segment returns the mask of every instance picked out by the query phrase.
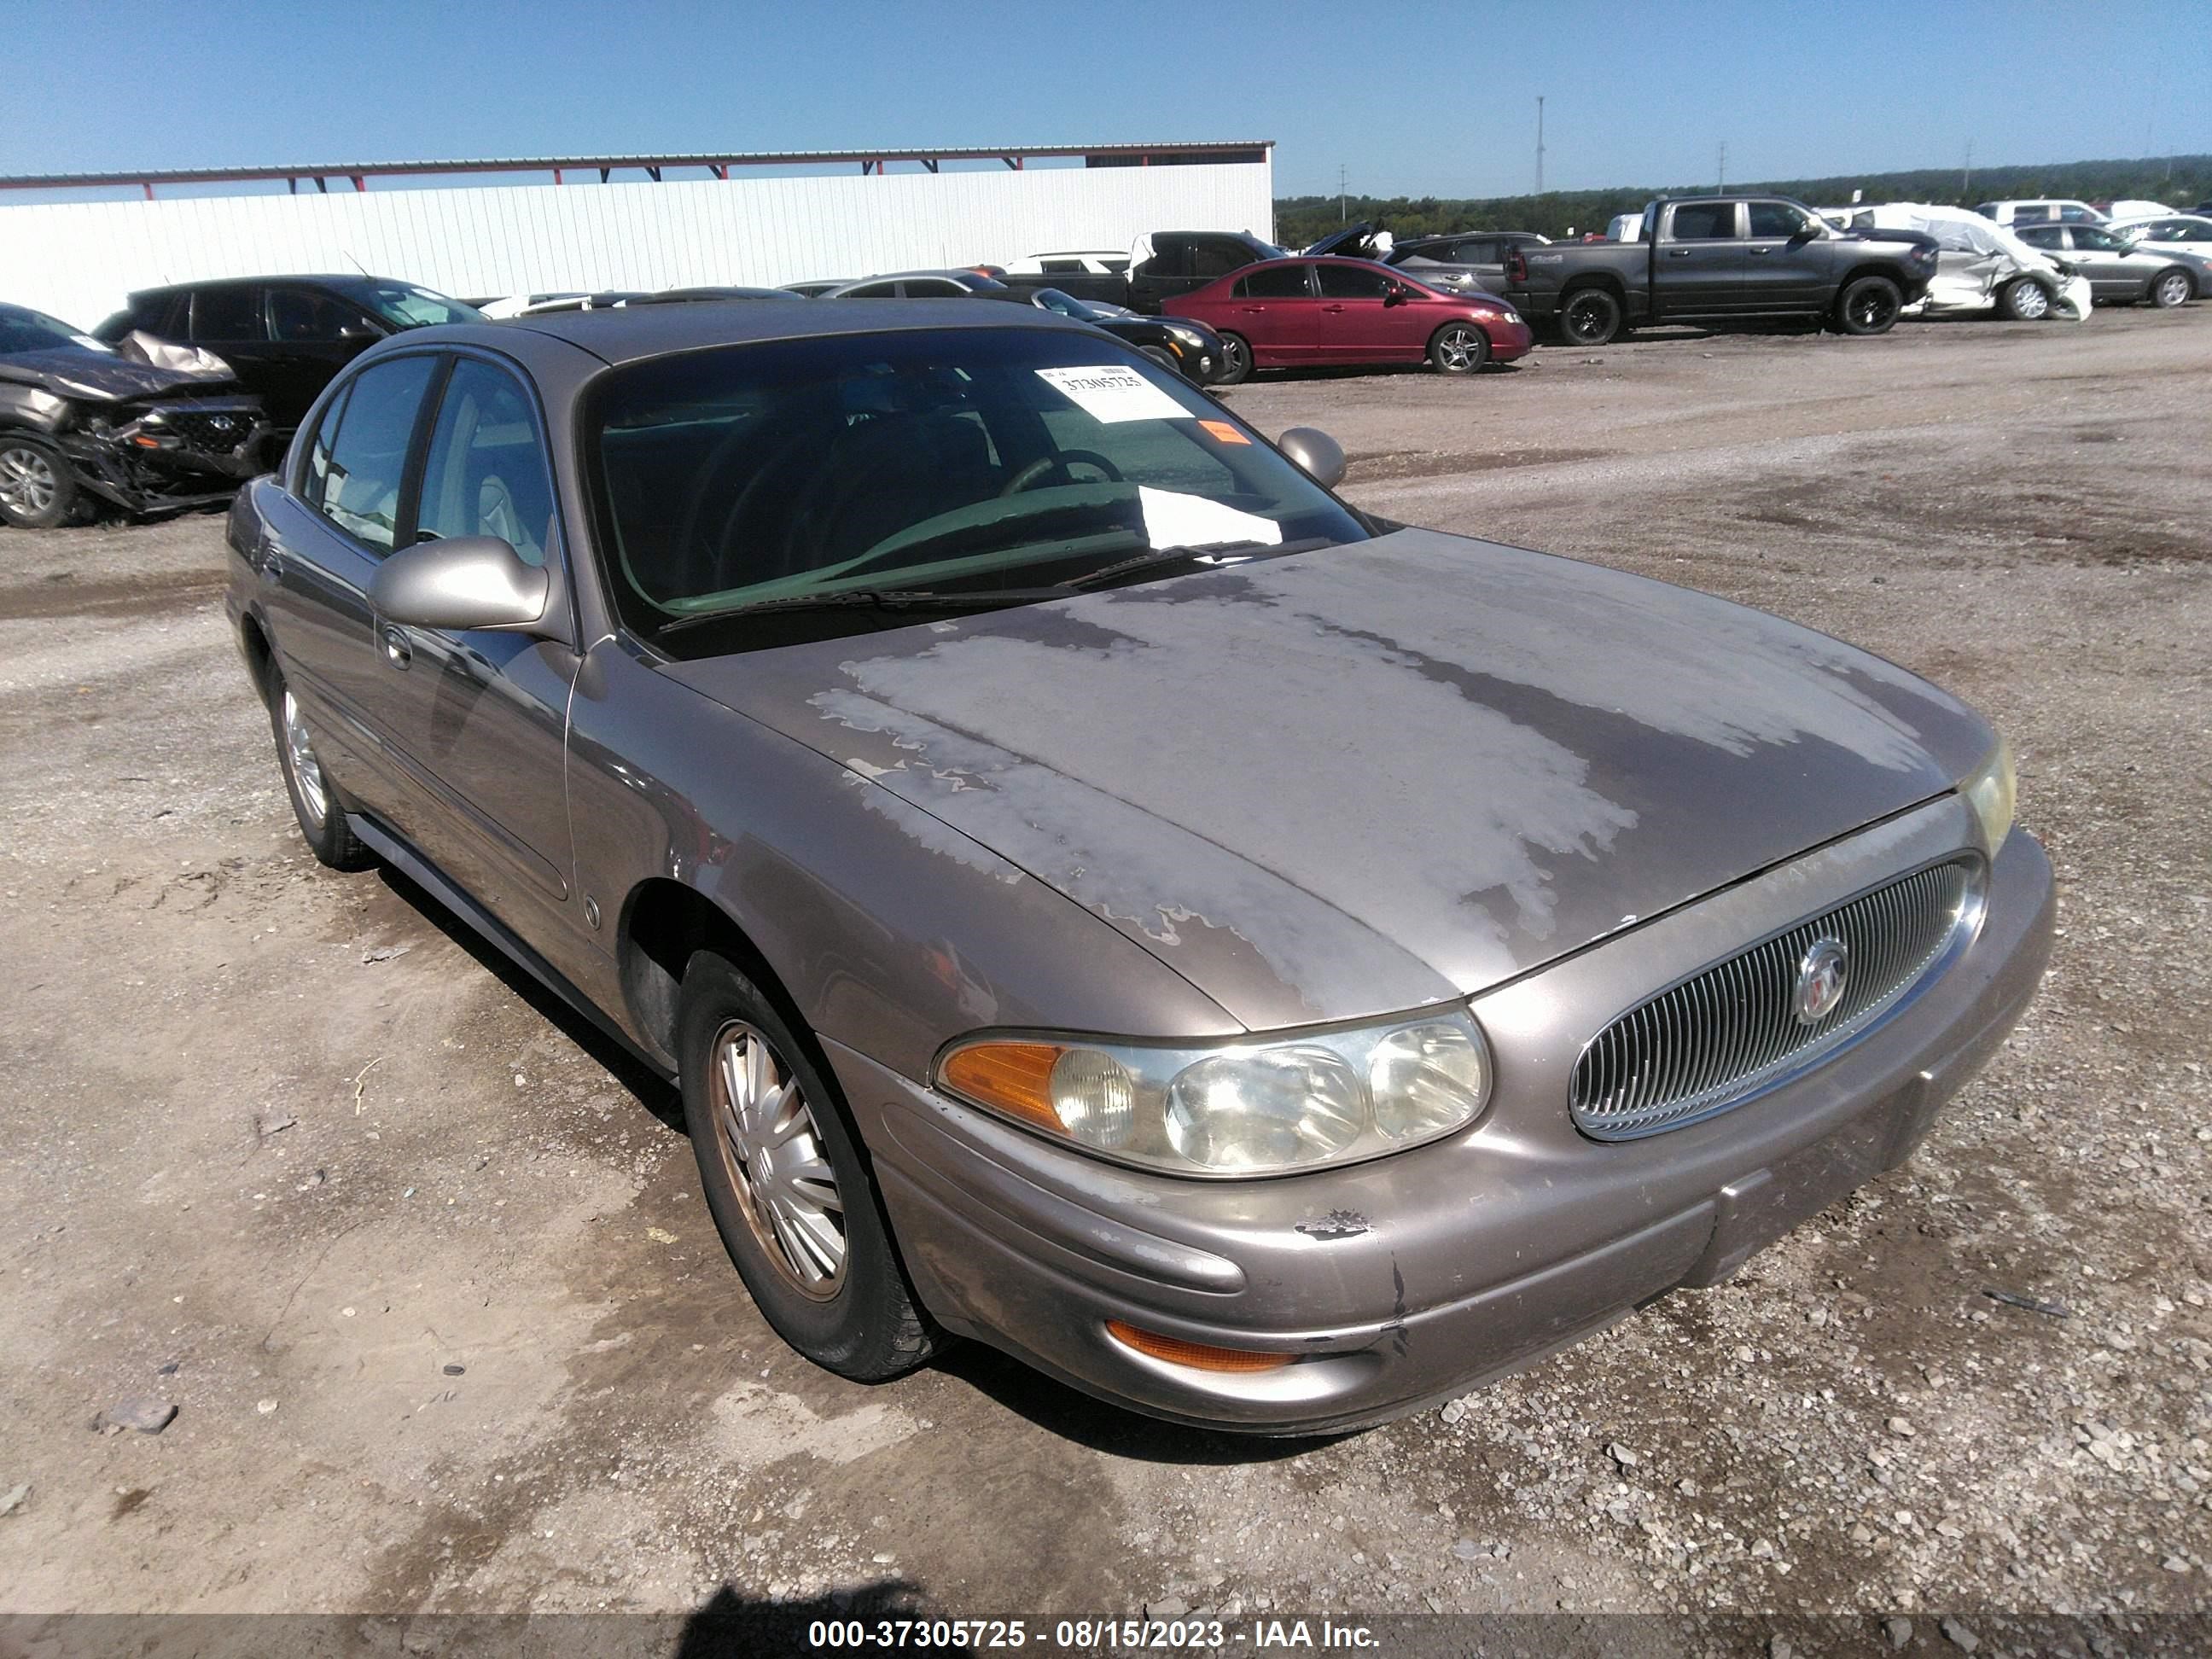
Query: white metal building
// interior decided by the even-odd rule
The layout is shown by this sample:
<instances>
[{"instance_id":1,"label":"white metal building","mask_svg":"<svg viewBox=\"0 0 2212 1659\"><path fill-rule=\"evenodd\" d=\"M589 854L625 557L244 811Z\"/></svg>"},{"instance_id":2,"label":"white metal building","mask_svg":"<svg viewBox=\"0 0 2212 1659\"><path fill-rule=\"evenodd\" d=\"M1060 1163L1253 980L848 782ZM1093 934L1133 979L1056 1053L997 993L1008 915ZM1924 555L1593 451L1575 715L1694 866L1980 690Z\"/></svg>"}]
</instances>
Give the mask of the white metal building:
<instances>
[{"instance_id":1,"label":"white metal building","mask_svg":"<svg viewBox=\"0 0 2212 1659\"><path fill-rule=\"evenodd\" d=\"M213 276L355 271L410 280L456 296L704 284L765 284L921 267L996 263L1054 248L1126 248L1141 231L1236 228L1273 237L1272 143L793 155L599 157L0 178L0 297L90 328L139 289ZM161 195L165 188L284 181L286 193ZM137 199L24 201L19 192L83 193L135 188ZM446 177L541 174L544 181L440 185Z\"/></svg>"}]
</instances>

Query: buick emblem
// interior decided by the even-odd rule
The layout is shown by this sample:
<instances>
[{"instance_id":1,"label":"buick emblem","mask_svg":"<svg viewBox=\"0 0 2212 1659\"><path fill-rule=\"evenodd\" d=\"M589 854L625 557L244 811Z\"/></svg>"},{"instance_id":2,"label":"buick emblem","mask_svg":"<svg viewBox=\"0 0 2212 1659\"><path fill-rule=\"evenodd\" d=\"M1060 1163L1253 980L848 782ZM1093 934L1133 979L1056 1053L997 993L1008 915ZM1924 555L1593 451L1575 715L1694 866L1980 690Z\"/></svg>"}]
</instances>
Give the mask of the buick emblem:
<instances>
[{"instance_id":1,"label":"buick emblem","mask_svg":"<svg viewBox=\"0 0 2212 1659\"><path fill-rule=\"evenodd\" d=\"M1832 936L1823 936L1810 945L1800 960L1792 1004L1797 1021L1806 1025L1816 1024L1835 1011L1841 1001L1848 979L1848 949L1842 941Z\"/></svg>"}]
</instances>

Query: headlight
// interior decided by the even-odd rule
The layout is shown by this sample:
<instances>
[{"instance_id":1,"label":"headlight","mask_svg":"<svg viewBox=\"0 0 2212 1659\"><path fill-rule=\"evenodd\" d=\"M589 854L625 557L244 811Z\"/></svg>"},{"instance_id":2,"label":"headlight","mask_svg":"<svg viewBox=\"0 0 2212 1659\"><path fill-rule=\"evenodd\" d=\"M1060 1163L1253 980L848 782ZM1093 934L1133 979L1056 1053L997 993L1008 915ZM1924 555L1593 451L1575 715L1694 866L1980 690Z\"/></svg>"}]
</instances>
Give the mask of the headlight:
<instances>
[{"instance_id":1,"label":"headlight","mask_svg":"<svg viewBox=\"0 0 2212 1659\"><path fill-rule=\"evenodd\" d=\"M949 1048L937 1066L937 1084L954 1096L1058 1139L1122 1162L1187 1176L1233 1176L1268 1175L1369 1158L1438 1138L1471 1123L1486 1104L1492 1079L1486 1043L1469 1015L1453 1013L1291 1038L1186 1047L1151 1046L1073 1036L972 1039Z\"/></svg>"},{"instance_id":2,"label":"headlight","mask_svg":"<svg viewBox=\"0 0 2212 1659\"><path fill-rule=\"evenodd\" d=\"M1167 332L1183 345L1194 349L1205 349L1208 343L1206 337L1196 331L1170 325L1165 327Z\"/></svg>"},{"instance_id":3,"label":"headlight","mask_svg":"<svg viewBox=\"0 0 2212 1659\"><path fill-rule=\"evenodd\" d=\"M2016 803L2016 781L2014 759L2008 744L2000 736L1985 760L1960 785L1960 793L1974 812L1981 828L1984 848L1993 854L2002 845L2013 823Z\"/></svg>"}]
</instances>

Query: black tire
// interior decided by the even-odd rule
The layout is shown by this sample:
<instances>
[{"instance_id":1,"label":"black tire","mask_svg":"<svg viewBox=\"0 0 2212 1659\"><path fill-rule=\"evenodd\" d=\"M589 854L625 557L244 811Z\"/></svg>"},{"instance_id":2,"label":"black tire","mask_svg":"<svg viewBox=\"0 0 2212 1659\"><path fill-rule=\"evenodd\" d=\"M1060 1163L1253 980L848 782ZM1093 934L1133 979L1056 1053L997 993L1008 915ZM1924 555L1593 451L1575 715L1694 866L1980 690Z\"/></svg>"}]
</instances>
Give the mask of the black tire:
<instances>
[{"instance_id":1,"label":"black tire","mask_svg":"<svg viewBox=\"0 0 2212 1659\"><path fill-rule=\"evenodd\" d=\"M926 1362L946 1340L916 1304L898 1259L869 1168L840 1094L810 1036L793 1027L769 999L723 955L701 950L687 963L678 1001L678 1053L686 1121L709 1209L729 1255L765 1320L792 1346L818 1366L860 1382L885 1381ZM797 1114L806 1126L775 1148L756 1148L750 1163L762 1176L762 1190L828 1192L837 1202L816 1207L822 1219L835 1207L842 1253L836 1275L808 1289L793 1264L807 1255L781 1241L799 1237L776 1225L771 1199L757 1201L743 1172L749 1160L738 1151L738 1112L724 1113L734 1096L726 1063L742 1072L757 1054L798 1092ZM834 1182L793 1182L790 1170L827 1164ZM775 1110L791 1116L789 1097L780 1092ZM770 1160L787 1154L793 1162L777 1171Z\"/></svg>"},{"instance_id":2,"label":"black tire","mask_svg":"<svg viewBox=\"0 0 2212 1659\"><path fill-rule=\"evenodd\" d=\"M268 671L265 690L280 768L301 835L316 860L333 869L350 872L368 868L375 857L354 835L347 821L343 801L315 756L305 720L280 672L272 665Z\"/></svg>"},{"instance_id":3,"label":"black tire","mask_svg":"<svg viewBox=\"0 0 2212 1659\"><path fill-rule=\"evenodd\" d=\"M1252 351L1249 342L1238 334L1224 331L1221 332L1222 362L1220 369L1214 380L1216 386L1232 386L1243 383L1253 372Z\"/></svg>"},{"instance_id":4,"label":"black tire","mask_svg":"<svg viewBox=\"0 0 2212 1659\"><path fill-rule=\"evenodd\" d=\"M1453 375L1465 375L1475 373L1489 362L1492 349L1486 332L1475 324L1456 320L1442 325L1432 336L1425 350L1429 362L1440 373Z\"/></svg>"},{"instance_id":5,"label":"black tire","mask_svg":"<svg viewBox=\"0 0 2212 1659\"><path fill-rule=\"evenodd\" d=\"M23 529L50 529L67 522L76 504L77 483L65 458L44 441L15 432L0 433L0 523Z\"/></svg>"},{"instance_id":6,"label":"black tire","mask_svg":"<svg viewBox=\"0 0 2212 1659\"><path fill-rule=\"evenodd\" d=\"M2003 317L2014 321L2039 321L2050 317L2054 303L2051 292L2032 276L2021 276L2009 283L1999 294L1999 307Z\"/></svg>"},{"instance_id":7,"label":"black tire","mask_svg":"<svg viewBox=\"0 0 2212 1659\"><path fill-rule=\"evenodd\" d=\"M1564 344L1588 348L1607 345L1620 334L1624 311L1618 299L1607 289L1597 288L1586 288L1572 291L1563 300L1556 321Z\"/></svg>"},{"instance_id":8,"label":"black tire","mask_svg":"<svg viewBox=\"0 0 2212 1659\"><path fill-rule=\"evenodd\" d=\"M1836 307L1836 325L1841 332L1862 337L1885 334L1893 326L1903 307L1903 295L1897 283L1884 276L1869 274L1851 280L1838 297Z\"/></svg>"},{"instance_id":9,"label":"black tire","mask_svg":"<svg viewBox=\"0 0 2212 1659\"><path fill-rule=\"evenodd\" d=\"M2174 308L2197 297L2194 280L2187 270L2176 266L2159 274L2149 285L2147 295L2158 308Z\"/></svg>"}]
</instances>

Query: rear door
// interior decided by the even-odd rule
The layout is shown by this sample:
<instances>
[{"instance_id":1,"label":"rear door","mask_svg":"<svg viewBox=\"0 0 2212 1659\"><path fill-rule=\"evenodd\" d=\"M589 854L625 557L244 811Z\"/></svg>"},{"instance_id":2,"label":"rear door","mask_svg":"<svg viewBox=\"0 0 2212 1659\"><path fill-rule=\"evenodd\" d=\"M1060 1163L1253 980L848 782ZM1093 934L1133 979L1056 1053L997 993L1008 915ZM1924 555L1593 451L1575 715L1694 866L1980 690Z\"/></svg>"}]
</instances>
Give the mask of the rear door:
<instances>
[{"instance_id":1,"label":"rear door","mask_svg":"<svg viewBox=\"0 0 2212 1659\"><path fill-rule=\"evenodd\" d=\"M1785 200L1754 200L1745 203L1746 232L1741 297L1743 308L1747 313L1805 313L1823 310L1827 301L1835 245L1823 234L1808 211Z\"/></svg>"},{"instance_id":2,"label":"rear door","mask_svg":"<svg viewBox=\"0 0 2212 1659\"><path fill-rule=\"evenodd\" d=\"M337 786L355 801L405 830L419 821L419 804L392 748L394 708L366 590L375 568L393 548L418 428L439 360L429 353L409 353L367 365L325 408L290 489L276 498L266 520L270 551L265 603L276 656Z\"/></svg>"},{"instance_id":3,"label":"rear door","mask_svg":"<svg viewBox=\"0 0 2212 1659\"><path fill-rule=\"evenodd\" d=\"M1743 276L1747 246L1741 223L1741 204L1729 201L1680 204L1670 208L1651 262L1652 314L1655 320L1672 317L1705 317L1729 314L1742 309Z\"/></svg>"},{"instance_id":4,"label":"rear door","mask_svg":"<svg viewBox=\"0 0 2212 1659\"><path fill-rule=\"evenodd\" d=\"M1312 266L1302 261L1257 267L1239 279L1217 325L1243 337L1251 346L1255 367L1273 367L1313 361L1318 344L1318 301L1312 285Z\"/></svg>"},{"instance_id":5,"label":"rear door","mask_svg":"<svg viewBox=\"0 0 2212 1659\"><path fill-rule=\"evenodd\" d=\"M552 933L569 927L570 855L562 755L569 693L579 659L566 643L495 630L440 631L400 625L379 617L380 706L391 711L392 745L428 805L410 837L425 857L542 951ZM547 447L535 400L517 373L489 356L454 356L437 401L402 538L411 542L489 535L509 542L528 564L561 564L556 594L571 592Z\"/></svg>"},{"instance_id":6,"label":"rear door","mask_svg":"<svg viewBox=\"0 0 2212 1659\"><path fill-rule=\"evenodd\" d=\"M284 432L295 428L304 417L313 396L302 401L281 371L265 319L265 289L257 283L221 283L197 288L190 295L187 337L191 343L216 353L231 366L246 389L260 396L271 424Z\"/></svg>"}]
</instances>

